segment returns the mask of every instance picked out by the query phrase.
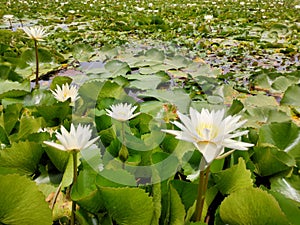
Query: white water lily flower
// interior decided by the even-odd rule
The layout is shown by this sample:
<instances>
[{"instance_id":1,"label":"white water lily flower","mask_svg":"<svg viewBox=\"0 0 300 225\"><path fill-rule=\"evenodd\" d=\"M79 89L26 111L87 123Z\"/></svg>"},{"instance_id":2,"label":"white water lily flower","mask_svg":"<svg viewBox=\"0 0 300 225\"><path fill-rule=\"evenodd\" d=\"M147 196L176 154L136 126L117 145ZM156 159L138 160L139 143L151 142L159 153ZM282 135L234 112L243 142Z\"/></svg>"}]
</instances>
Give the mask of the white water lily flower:
<instances>
[{"instance_id":1,"label":"white water lily flower","mask_svg":"<svg viewBox=\"0 0 300 225\"><path fill-rule=\"evenodd\" d=\"M95 141L97 141L99 137L90 140L90 139L92 135L92 130L91 130L89 125L83 126L80 123L76 129L73 124L71 124L70 132L68 132L62 125L61 128L61 133L56 132L56 137L61 144L56 143L54 142L44 141L44 143L48 145L63 151L80 151L87 148L92 145Z\"/></svg>"},{"instance_id":2,"label":"white water lily flower","mask_svg":"<svg viewBox=\"0 0 300 225\"><path fill-rule=\"evenodd\" d=\"M135 114L134 113L135 109L136 111L137 106L132 106L131 104L123 103L125 104L122 103L118 104L110 106L110 110L108 109L106 109L107 113L107 115L119 121L127 121L135 117L140 114L140 112Z\"/></svg>"},{"instance_id":3,"label":"white water lily flower","mask_svg":"<svg viewBox=\"0 0 300 225\"><path fill-rule=\"evenodd\" d=\"M230 154L232 151L228 152L224 154L224 147L229 148L235 150L248 150L248 146L249 147L253 146L253 144L243 142L232 139L238 137L239 137L248 133L248 131L242 131L234 133L235 130L239 128L246 123L246 120L240 121L241 116L228 116L224 118L225 110L211 111L210 113L208 109L203 109L199 112L191 107L190 110L190 119L189 117L178 112L177 113L182 123L176 121L172 123L182 130L162 130L165 132L175 135L177 139L187 141L193 143L203 156L200 165L200 170L204 170L207 166L211 164L214 159L224 157Z\"/></svg>"},{"instance_id":4,"label":"white water lily flower","mask_svg":"<svg viewBox=\"0 0 300 225\"><path fill-rule=\"evenodd\" d=\"M37 27L23 27L23 31L28 35L30 39L32 39L36 41L44 41L44 38L48 35L43 27L39 26L35 26Z\"/></svg>"},{"instance_id":5,"label":"white water lily flower","mask_svg":"<svg viewBox=\"0 0 300 225\"><path fill-rule=\"evenodd\" d=\"M206 21L209 21L213 19L213 15L205 15L204 18Z\"/></svg>"},{"instance_id":6,"label":"white water lily flower","mask_svg":"<svg viewBox=\"0 0 300 225\"><path fill-rule=\"evenodd\" d=\"M3 18L3 19L8 20L9 20L13 19L14 15L6 14L8 15L4 15Z\"/></svg>"},{"instance_id":7,"label":"white water lily flower","mask_svg":"<svg viewBox=\"0 0 300 225\"><path fill-rule=\"evenodd\" d=\"M69 86L69 84L68 83L64 84L63 84L61 88L59 85L56 85L56 89L53 91L52 89L51 91L56 99L61 102L63 102L71 98L71 103L74 103L78 98L79 100L78 93L78 89L73 85Z\"/></svg>"}]
</instances>

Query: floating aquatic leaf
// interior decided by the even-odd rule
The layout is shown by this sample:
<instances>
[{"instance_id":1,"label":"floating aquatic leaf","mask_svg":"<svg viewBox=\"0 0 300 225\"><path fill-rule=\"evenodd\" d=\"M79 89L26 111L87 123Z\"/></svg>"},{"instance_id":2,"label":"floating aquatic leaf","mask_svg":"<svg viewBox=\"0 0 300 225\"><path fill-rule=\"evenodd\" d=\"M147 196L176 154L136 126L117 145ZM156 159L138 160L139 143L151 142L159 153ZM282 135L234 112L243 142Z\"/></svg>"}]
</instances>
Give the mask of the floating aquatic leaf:
<instances>
[{"instance_id":1,"label":"floating aquatic leaf","mask_svg":"<svg viewBox=\"0 0 300 225\"><path fill-rule=\"evenodd\" d=\"M11 146L11 147L4 149L0 151L0 165L1 167L5 167L17 169L20 174L24 174L31 175L35 173L37 171L40 160L44 151L43 150L41 144L36 143L34 142L24 141L21 141L17 142L13 142Z\"/></svg>"},{"instance_id":2,"label":"floating aquatic leaf","mask_svg":"<svg viewBox=\"0 0 300 225\"><path fill-rule=\"evenodd\" d=\"M237 165L235 165L228 169L213 174L214 179L216 183L216 187L220 190L222 194L230 194L240 189L243 189L248 188L253 186L253 182L251 178L251 174L249 170L246 169L246 165L244 160L240 157Z\"/></svg>"},{"instance_id":3,"label":"floating aquatic leaf","mask_svg":"<svg viewBox=\"0 0 300 225\"><path fill-rule=\"evenodd\" d=\"M109 214L118 224L131 225L150 224L152 219L153 211L153 205L152 198L147 195L143 190L135 188L120 188L104 187L100 187L99 189L101 193L102 199L107 210ZM139 215L138 217L135 215Z\"/></svg>"},{"instance_id":4,"label":"floating aquatic leaf","mask_svg":"<svg viewBox=\"0 0 300 225\"><path fill-rule=\"evenodd\" d=\"M44 196L38 189L37 185L24 176L22 176L15 174L9 175L0 175L0 186L1 190L0 199L0 222L4 224L10 224L14 225L21 224L31 224L52 225L52 220L51 211L46 202Z\"/></svg>"},{"instance_id":5,"label":"floating aquatic leaf","mask_svg":"<svg viewBox=\"0 0 300 225\"><path fill-rule=\"evenodd\" d=\"M224 199L220 207L220 213L222 221L225 223L236 225L257 224L273 224L284 225L289 223L285 215L280 208L279 204L273 196L262 190L257 188L248 188L246 189L241 189L233 193Z\"/></svg>"}]
</instances>

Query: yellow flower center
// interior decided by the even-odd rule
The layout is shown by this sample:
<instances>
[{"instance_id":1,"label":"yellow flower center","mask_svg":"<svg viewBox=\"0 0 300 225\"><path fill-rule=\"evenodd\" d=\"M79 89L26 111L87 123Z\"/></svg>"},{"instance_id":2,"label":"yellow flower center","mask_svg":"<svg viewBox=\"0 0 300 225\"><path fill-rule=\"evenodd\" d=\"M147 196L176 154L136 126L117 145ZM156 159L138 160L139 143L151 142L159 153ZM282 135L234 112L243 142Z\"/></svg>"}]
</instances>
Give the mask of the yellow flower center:
<instances>
[{"instance_id":1,"label":"yellow flower center","mask_svg":"<svg viewBox=\"0 0 300 225\"><path fill-rule=\"evenodd\" d=\"M219 128L213 124L209 123L199 123L197 127L196 126L196 131L199 136L203 138L207 141L209 142L211 140L217 137L219 133Z\"/></svg>"}]
</instances>

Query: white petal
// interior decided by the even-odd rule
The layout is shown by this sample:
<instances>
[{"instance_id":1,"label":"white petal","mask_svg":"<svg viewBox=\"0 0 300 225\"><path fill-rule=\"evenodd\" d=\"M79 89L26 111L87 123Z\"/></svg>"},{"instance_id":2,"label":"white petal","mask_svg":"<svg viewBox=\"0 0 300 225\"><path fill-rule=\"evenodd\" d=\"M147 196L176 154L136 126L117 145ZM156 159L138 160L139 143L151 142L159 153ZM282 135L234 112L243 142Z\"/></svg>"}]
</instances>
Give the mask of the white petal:
<instances>
[{"instance_id":1,"label":"white petal","mask_svg":"<svg viewBox=\"0 0 300 225\"><path fill-rule=\"evenodd\" d=\"M175 135L175 138L181 140L187 141L193 143L195 142L195 140L192 136L188 135L184 132L176 130L162 130L162 131L170 134Z\"/></svg>"},{"instance_id":2,"label":"white petal","mask_svg":"<svg viewBox=\"0 0 300 225\"><path fill-rule=\"evenodd\" d=\"M189 130L195 127L195 125L193 125L193 124L190 118L189 118L185 115L179 112L177 112L177 114L179 118L182 122L186 130Z\"/></svg>"},{"instance_id":3,"label":"white petal","mask_svg":"<svg viewBox=\"0 0 300 225\"><path fill-rule=\"evenodd\" d=\"M228 148L240 150L248 150L248 147L251 147L255 145L249 143L243 142L238 141L230 139L224 139L222 144L226 147Z\"/></svg>"},{"instance_id":4,"label":"white petal","mask_svg":"<svg viewBox=\"0 0 300 225\"><path fill-rule=\"evenodd\" d=\"M250 131L246 130L244 131L239 132L232 134L228 135L228 138L234 138L239 137L245 135Z\"/></svg>"},{"instance_id":5,"label":"white petal","mask_svg":"<svg viewBox=\"0 0 300 225\"><path fill-rule=\"evenodd\" d=\"M97 137L89 141L84 145L82 149L88 148L89 147L101 137Z\"/></svg>"},{"instance_id":6,"label":"white petal","mask_svg":"<svg viewBox=\"0 0 300 225\"><path fill-rule=\"evenodd\" d=\"M51 146L57 149L64 151L66 151L66 150L63 145L58 144L54 142L44 141L43 143L47 145Z\"/></svg>"},{"instance_id":7,"label":"white petal","mask_svg":"<svg viewBox=\"0 0 300 225\"><path fill-rule=\"evenodd\" d=\"M210 142L197 142L199 143L194 143L197 148L202 154L204 158L207 163L208 164L209 164L217 157L222 153L223 148L219 146L214 143Z\"/></svg>"}]
</instances>

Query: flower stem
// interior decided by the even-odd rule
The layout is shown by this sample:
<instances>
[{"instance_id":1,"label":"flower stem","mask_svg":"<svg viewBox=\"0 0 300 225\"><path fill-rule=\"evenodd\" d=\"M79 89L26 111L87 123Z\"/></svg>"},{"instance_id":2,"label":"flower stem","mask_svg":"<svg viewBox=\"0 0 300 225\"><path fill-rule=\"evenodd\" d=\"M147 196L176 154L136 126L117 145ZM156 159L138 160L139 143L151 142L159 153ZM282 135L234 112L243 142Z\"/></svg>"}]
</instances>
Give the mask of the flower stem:
<instances>
[{"instance_id":1,"label":"flower stem","mask_svg":"<svg viewBox=\"0 0 300 225\"><path fill-rule=\"evenodd\" d=\"M128 150L126 146L125 131L125 126L124 122L122 122L121 135L122 141L121 139L122 144L121 148L119 152L119 158L121 159L122 163L122 169L125 169L126 162L128 158L129 152L128 154Z\"/></svg>"},{"instance_id":2,"label":"flower stem","mask_svg":"<svg viewBox=\"0 0 300 225\"><path fill-rule=\"evenodd\" d=\"M9 29L13 30L13 27L11 19L8 20L10 25Z\"/></svg>"},{"instance_id":3,"label":"flower stem","mask_svg":"<svg viewBox=\"0 0 300 225\"><path fill-rule=\"evenodd\" d=\"M39 73L39 64L38 53L38 49L37 40L34 40L35 47L35 51L36 65L36 72L35 83L35 87L38 88L39 88L39 75L38 77Z\"/></svg>"},{"instance_id":4,"label":"flower stem","mask_svg":"<svg viewBox=\"0 0 300 225\"><path fill-rule=\"evenodd\" d=\"M77 151L72 151L73 161L73 181L71 187L71 189L77 180ZM75 225L75 216L76 206L76 202L74 201L72 201L72 205L71 218L71 223L69 224L74 225Z\"/></svg>"},{"instance_id":5,"label":"flower stem","mask_svg":"<svg viewBox=\"0 0 300 225\"><path fill-rule=\"evenodd\" d=\"M52 209L50 210L53 210L57 199L60 192L62 186L62 182L61 182L56 191L54 195L52 203L50 208Z\"/></svg>"},{"instance_id":6,"label":"flower stem","mask_svg":"<svg viewBox=\"0 0 300 225\"><path fill-rule=\"evenodd\" d=\"M200 171L200 175L198 187L198 193L196 205L195 220L197 221L201 221L201 220L203 209L205 197L206 192L208 183L209 171L209 166L206 170L202 171Z\"/></svg>"}]
</instances>

